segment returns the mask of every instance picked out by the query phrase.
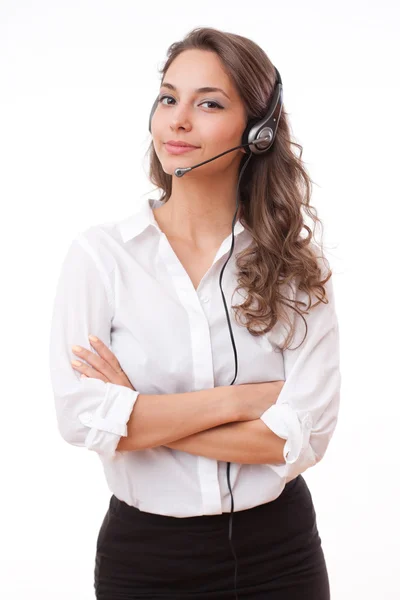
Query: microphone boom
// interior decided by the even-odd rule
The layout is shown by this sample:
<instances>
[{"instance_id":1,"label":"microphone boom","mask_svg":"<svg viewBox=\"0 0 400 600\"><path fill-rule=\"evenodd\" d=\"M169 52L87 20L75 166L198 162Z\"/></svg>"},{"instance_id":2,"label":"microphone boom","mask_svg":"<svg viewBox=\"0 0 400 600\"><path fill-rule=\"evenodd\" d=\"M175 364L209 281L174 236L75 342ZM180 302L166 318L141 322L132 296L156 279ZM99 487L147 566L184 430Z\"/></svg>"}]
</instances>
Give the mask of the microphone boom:
<instances>
[{"instance_id":1,"label":"microphone boom","mask_svg":"<svg viewBox=\"0 0 400 600\"><path fill-rule=\"evenodd\" d=\"M227 150L218 155L215 156L191 167L179 168L175 169L174 174L178 177L182 177L185 173L214 160L234 150L247 146L256 144L262 142L269 141L269 137L263 137L258 139L257 139L250 143L242 144Z\"/></svg>"}]
</instances>

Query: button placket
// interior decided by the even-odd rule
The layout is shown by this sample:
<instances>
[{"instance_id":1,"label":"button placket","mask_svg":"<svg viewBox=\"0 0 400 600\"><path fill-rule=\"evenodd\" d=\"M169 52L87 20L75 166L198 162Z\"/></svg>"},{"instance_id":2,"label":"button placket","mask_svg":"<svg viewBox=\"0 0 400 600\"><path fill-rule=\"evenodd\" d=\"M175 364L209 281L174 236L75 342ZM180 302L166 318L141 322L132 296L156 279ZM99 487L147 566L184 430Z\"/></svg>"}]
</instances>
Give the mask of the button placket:
<instances>
[{"instance_id":1,"label":"button placket","mask_svg":"<svg viewBox=\"0 0 400 600\"><path fill-rule=\"evenodd\" d=\"M162 237L160 241L161 255L171 276L176 292L186 311L188 318L190 333L193 370L193 379L194 387L192 391L212 388L215 384L212 352L209 322L203 306L208 304L210 296L203 291L204 278L196 290L183 266L172 251L166 238ZM204 514L222 513L222 503L218 475L218 461L207 457L197 456L199 482L203 506ZM209 270L204 277L209 277L212 270L212 265Z\"/></svg>"}]
</instances>

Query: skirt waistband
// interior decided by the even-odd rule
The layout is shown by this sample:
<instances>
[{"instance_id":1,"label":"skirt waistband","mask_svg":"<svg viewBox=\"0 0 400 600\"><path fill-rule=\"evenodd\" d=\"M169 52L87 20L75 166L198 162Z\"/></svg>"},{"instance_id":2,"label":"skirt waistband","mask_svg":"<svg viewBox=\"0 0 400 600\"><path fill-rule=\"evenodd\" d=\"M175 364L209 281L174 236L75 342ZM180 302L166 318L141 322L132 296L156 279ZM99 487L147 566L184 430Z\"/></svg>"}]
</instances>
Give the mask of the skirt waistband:
<instances>
[{"instance_id":1,"label":"skirt waistband","mask_svg":"<svg viewBox=\"0 0 400 600\"><path fill-rule=\"evenodd\" d=\"M208 525L213 526L223 524L228 521L231 513L227 512L210 515L199 515L195 516L178 518L173 516L146 512L119 499L113 494L111 497L109 507L111 513L122 519L126 519L130 521L140 518L143 523L149 522L153 525L158 525L168 526L169 524L175 528L181 526L185 528L189 526L194 527L197 525L202 528ZM296 485L301 479L305 483L304 479L300 474L286 484L281 493L275 500L241 511L234 511L236 521L239 519L249 518L254 514L255 518L260 511L267 510L271 507L281 503L286 496Z\"/></svg>"}]
</instances>

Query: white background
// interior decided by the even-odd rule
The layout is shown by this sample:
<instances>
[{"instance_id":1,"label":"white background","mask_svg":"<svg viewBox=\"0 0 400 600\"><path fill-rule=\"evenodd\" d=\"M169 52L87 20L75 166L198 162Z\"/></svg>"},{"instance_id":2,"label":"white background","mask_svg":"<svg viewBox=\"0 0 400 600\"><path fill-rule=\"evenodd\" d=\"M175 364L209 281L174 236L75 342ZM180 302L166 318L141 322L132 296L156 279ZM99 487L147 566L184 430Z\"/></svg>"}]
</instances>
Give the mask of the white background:
<instances>
[{"instance_id":1,"label":"white background","mask_svg":"<svg viewBox=\"0 0 400 600\"><path fill-rule=\"evenodd\" d=\"M9 599L93 600L93 574L96 539L110 496L97 455L65 443L57 431L47 359L51 312L56 282L66 249L77 233L94 224L126 217L143 197L158 197L147 178L148 116L160 83L159 71L166 57L167 47L196 26L210 26L249 37L263 48L282 75L284 99L296 140L304 146L303 159L315 184L312 202L324 224L324 240L332 267L341 335L342 393L339 421L324 460L304 474L312 493L331 584L332 600L393 600L400 597L399 566L400 548L399 419L400 415L399 372L399 139L399 5L395 0L316 2L237 1L167 2L101 1L35 2L2 0L0 7L0 155L2 312L1 475L1 597Z\"/></svg>"}]
</instances>

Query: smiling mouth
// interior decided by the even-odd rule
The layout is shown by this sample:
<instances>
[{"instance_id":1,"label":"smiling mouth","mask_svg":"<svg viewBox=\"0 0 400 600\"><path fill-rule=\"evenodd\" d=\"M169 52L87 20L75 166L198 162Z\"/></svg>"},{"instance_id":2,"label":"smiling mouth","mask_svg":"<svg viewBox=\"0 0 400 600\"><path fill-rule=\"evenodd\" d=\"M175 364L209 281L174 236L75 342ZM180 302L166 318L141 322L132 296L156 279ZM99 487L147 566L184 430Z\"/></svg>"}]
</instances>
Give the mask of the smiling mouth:
<instances>
[{"instance_id":1,"label":"smiling mouth","mask_svg":"<svg viewBox=\"0 0 400 600\"><path fill-rule=\"evenodd\" d=\"M170 154L180 154L198 149L197 147L193 146L177 145L173 145L166 143L165 142L165 146L167 150Z\"/></svg>"},{"instance_id":2,"label":"smiling mouth","mask_svg":"<svg viewBox=\"0 0 400 600\"><path fill-rule=\"evenodd\" d=\"M196 146L188 144L182 143L166 142L165 145L167 145L177 147L184 147L193 148L197 148Z\"/></svg>"}]
</instances>

